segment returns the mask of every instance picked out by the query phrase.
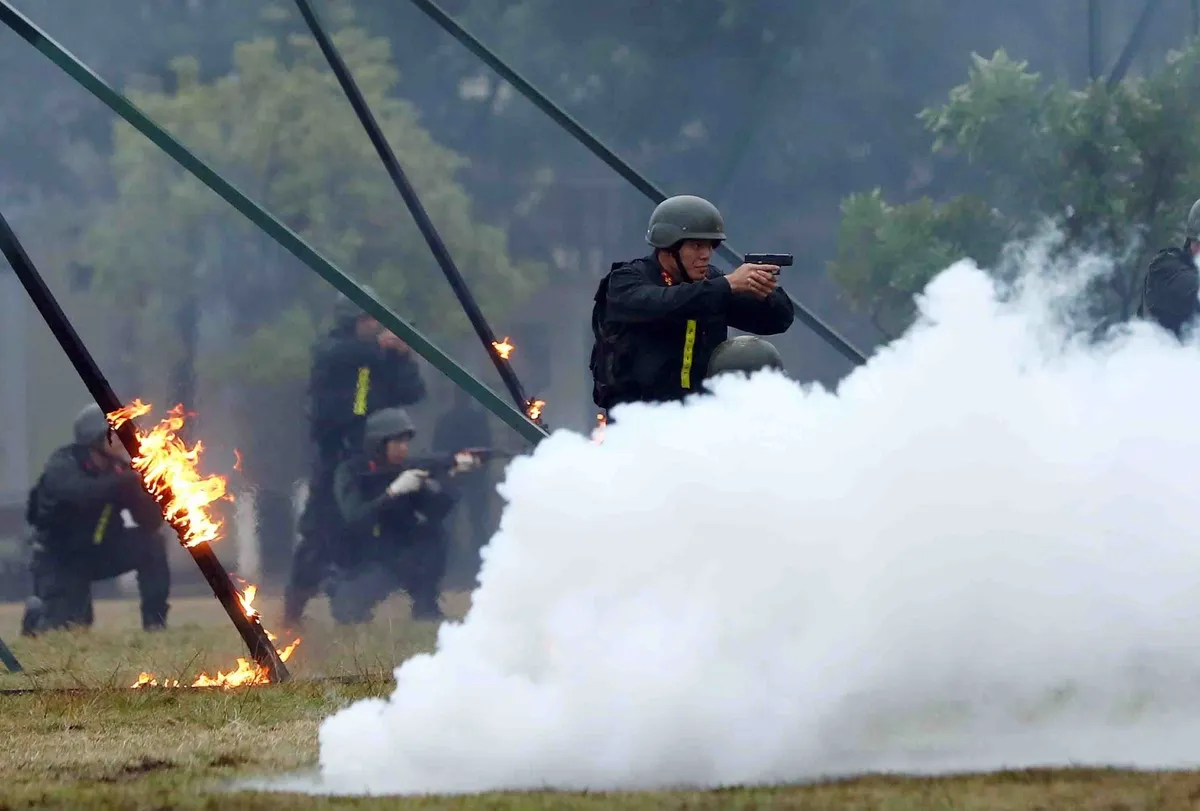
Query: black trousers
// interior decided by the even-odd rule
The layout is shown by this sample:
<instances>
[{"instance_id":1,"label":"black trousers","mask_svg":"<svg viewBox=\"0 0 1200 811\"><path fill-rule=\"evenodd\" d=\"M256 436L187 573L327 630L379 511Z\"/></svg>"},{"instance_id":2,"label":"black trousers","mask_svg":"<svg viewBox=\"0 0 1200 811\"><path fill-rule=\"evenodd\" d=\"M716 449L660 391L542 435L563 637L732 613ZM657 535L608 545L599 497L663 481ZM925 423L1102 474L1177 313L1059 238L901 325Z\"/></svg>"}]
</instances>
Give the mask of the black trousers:
<instances>
[{"instance_id":1,"label":"black trousers","mask_svg":"<svg viewBox=\"0 0 1200 811\"><path fill-rule=\"evenodd\" d=\"M405 591L412 601L412 613L414 620L440 619L442 615L438 601L442 577L445 572L447 554L445 533L441 524L430 523L419 526L407 538L387 546L387 554L374 554L340 572L333 583L330 595L331 613L338 624L355 624L369 622L376 607L396 591Z\"/></svg>"},{"instance_id":2,"label":"black trousers","mask_svg":"<svg viewBox=\"0 0 1200 811\"><path fill-rule=\"evenodd\" d=\"M28 606L22 630L32 634L76 626L90 627L94 621L91 587L92 582L110 579L132 571L136 573L143 629L156 630L165 627L169 606L170 578L165 539L157 533L144 532L125 535L102 545L73 550L56 546L53 539L35 545L31 569L34 599Z\"/></svg>"},{"instance_id":3,"label":"black trousers","mask_svg":"<svg viewBox=\"0 0 1200 811\"><path fill-rule=\"evenodd\" d=\"M291 566L284 596L284 623L290 625L299 623L307 603L319 593L323 580L330 574L337 537L341 524L334 494L334 474L342 455L329 451L322 451L317 457L309 478L309 494L297 527L297 542L293 550Z\"/></svg>"}]
</instances>

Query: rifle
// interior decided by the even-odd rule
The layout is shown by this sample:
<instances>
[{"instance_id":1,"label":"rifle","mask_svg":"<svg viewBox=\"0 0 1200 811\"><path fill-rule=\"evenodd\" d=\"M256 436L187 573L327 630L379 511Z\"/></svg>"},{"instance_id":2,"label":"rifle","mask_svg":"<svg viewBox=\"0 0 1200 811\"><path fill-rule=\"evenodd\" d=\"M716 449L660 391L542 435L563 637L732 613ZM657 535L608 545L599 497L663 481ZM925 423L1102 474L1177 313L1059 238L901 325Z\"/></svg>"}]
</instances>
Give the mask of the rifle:
<instances>
[{"instance_id":1,"label":"rifle","mask_svg":"<svg viewBox=\"0 0 1200 811\"><path fill-rule=\"evenodd\" d=\"M380 466L373 471L372 476L397 476L407 469L427 470L432 478L456 475L457 456L461 454L470 454L481 464L497 460L514 458L516 454L512 452L490 447L474 447L452 452L447 452L406 459L405 463L400 467Z\"/></svg>"},{"instance_id":2,"label":"rifle","mask_svg":"<svg viewBox=\"0 0 1200 811\"><path fill-rule=\"evenodd\" d=\"M468 454L474 457L480 465L496 460L512 458L517 454L492 447L474 447L462 449L458 451L441 453L423 457L418 457L406 460L406 467L412 469L426 470L435 478L447 475L456 475L454 469L457 465L457 457L462 454Z\"/></svg>"}]
</instances>

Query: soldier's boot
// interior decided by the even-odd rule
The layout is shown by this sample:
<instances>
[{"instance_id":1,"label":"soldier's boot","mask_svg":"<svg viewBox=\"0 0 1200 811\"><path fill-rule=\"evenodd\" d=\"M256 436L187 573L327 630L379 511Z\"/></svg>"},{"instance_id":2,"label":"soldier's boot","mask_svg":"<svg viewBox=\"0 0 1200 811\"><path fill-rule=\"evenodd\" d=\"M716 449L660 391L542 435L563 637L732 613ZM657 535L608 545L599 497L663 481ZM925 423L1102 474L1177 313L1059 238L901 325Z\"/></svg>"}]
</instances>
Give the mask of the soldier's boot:
<instances>
[{"instance_id":1,"label":"soldier's boot","mask_svg":"<svg viewBox=\"0 0 1200 811\"><path fill-rule=\"evenodd\" d=\"M446 619L439 604L442 581L445 573L447 558L445 533L441 525L424 525L421 537L409 548L401 570L400 580L412 601L412 618L416 621L428 621L439 622Z\"/></svg>"},{"instance_id":2,"label":"soldier's boot","mask_svg":"<svg viewBox=\"0 0 1200 811\"><path fill-rule=\"evenodd\" d=\"M429 571L417 572L417 577L409 578L407 592L412 602L411 613L413 621L424 621L441 622L446 618L439 605L440 591L440 578L434 578Z\"/></svg>"}]
</instances>

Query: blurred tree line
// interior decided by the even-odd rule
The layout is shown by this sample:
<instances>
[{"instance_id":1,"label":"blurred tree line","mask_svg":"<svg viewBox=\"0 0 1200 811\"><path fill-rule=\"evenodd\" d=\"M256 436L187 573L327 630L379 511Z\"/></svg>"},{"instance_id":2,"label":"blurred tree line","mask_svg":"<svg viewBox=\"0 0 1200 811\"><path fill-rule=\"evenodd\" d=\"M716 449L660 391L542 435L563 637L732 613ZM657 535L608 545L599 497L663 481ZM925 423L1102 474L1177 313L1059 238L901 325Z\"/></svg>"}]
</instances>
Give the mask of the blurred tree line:
<instances>
[{"instance_id":1,"label":"blurred tree line","mask_svg":"<svg viewBox=\"0 0 1200 811\"><path fill-rule=\"evenodd\" d=\"M1027 233L1045 216L1058 217L1073 242L1113 250L1128 261L1096 293L1097 317L1112 320L1128 313L1146 252L1166 238L1193 194L1195 52L1167 59L1191 25L1184 3L1158 12L1127 80L1113 89L1089 82L1086 4L1019 0L608 0L443 0L442 7L666 191L705 194L724 208L735 246L797 254L788 288L864 348L902 329L911 317L911 298L930 276L964 253L988 263L1006 238ZM132 308L121 325L127 357L117 380L138 392L150 346L165 358L177 391L187 392L188 344L207 328L202 374L229 383L255 431L243 447L252 475L281 484L303 467L295 430L270 417L282 401L298 412L310 342L329 312L333 292L5 29L0 31L0 74L22 76L0 91L0 200L54 232L55 266L75 285ZM465 319L291 2L284 0L17 0L18 7L253 197L440 342L470 337ZM408 2L396 0L318 0L317 5L490 320L499 325L560 273L547 271L557 251L580 240L553 215L576 202L580 182L613 174ZM799 326L780 347L799 376L832 381L846 373L846 363ZM1100 48L1110 66L1143 4L1104 0ZM623 236L613 260L638 254L649 202L632 190L621 196ZM579 293L590 296L591 278L580 277Z\"/></svg>"},{"instance_id":2,"label":"blurred tree line","mask_svg":"<svg viewBox=\"0 0 1200 811\"><path fill-rule=\"evenodd\" d=\"M1093 326L1098 329L1129 319L1139 306L1143 273L1154 251L1180 242L1186 212L1200 193L1200 111L1194 102L1200 89L1200 47L1194 41L1167 57L1157 72L1110 85L1102 78L1076 89L1061 81L1050 83L1002 50L989 59L974 55L966 82L952 89L945 104L924 109L920 117L933 140L933 150L958 169L957 194L922 198L901 204L890 204L880 189L850 195L844 202L838 256L831 264L832 276L884 331L895 334L912 321L914 297L936 273L964 256L991 267L1008 241L1031 238L1050 224L1062 234L1052 253L1098 252L1115 259L1113 270L1092 282L1086 304Z\"/></svg>"},{"instance_id":3,"label":"blurred tree line","mask_svg":"<svg viewBox=\"0 0 1200 811\"><path fill-rule=\"evenodd\" d=\"M172 91L132 91L132 101L201 156L213 162L251 196L341 267L411 318L419 328L443 343L463 333L468 326L448 285L415 283L410 269L434 262L411 217L397 217L396 192L358 120L344 109L345 98L312 39L291 35L259 38L236 46L231 73L205 83L195 57L172 60ZM118 194L98 212L86 235L84 250L95 268L97 287L126 300L136 292L169 308L185 296L203 296L206 311L229 325L227 351L214 358L231 379L274 384L306 376L309 348L329 310L330 286L313 272L297 272L294 261L241 216L231 216L227 205L127 124L117 123L111 161ZM504 231L473 216L470 197L454 176L465 162L461 156L435 142L420 124L413 104L392 94L397 77L386 41L348 27L333 37L393 147L404 158L407 173L455 253L470 287L501 314L512 310L543 277L541 265L510 259Z\"/></svg>"},{"instance_id":4,"label":"blurred tree line","mask_svg":"<svg viewBox=\"0 0 1200 811\"><path fill-rule=\"evenodd\" d=\"M915 116L960 82L971 52L1005 51L1064 88L1084 86L1088 60L1085 4L1014 0L812 0L611 0L445 0L441 5L639 169L669 191L704 193L725 207L743 249L792 250L802 263L789 279L790 288L863 344L881 335L839 302L846 286L852 301L878 311L838 269L825 274L822 264L839 252L840 202L848 194L878 187L883 198L949 198L965 178L953 161L931 154L923 122ZM441 337L466 330L436 273L408 288L385 264L433 266L332 78L311 45L291 3L222 0L23 0L22 9L116 85L140 89L138 99L175 134L365 281L378 281L388 302ZM558 182L566 174L609 178L613 175L409 3L392 0L318 1L372 98L462 266L479 270L472 279L490 319L499 320L545 277L538 263L577 235L559 233L550 212L570 204L573 186ZM30 77L0 96L0 154L38 151L38 158L3 167L5 183L49 202L57 186L76 190L85 177L94 211L61 217L81 236L79 262L96 265L97 279L170 277L171 294L220 287L215 302L228 320L235 373L295 374L300 341L280 342L279 335L310 335L329 305L321 283L281 272L264 239L228 233L238 219L175 170L52 69L4 31L0 66ZM1182 10L1159 12L1133 71L1146 73L1178 42L1187 16ZM1102 49L1111 63L1142 5L1103 0ZM827 379L845 372L841 362L803 334L805 373ZM631 191L628 236L636 240L649 205ZM170 337L159 312L156 344ZM158 230L137 213L155 212ZM163 307L147 292L144 308ZM279 362L253 362L263 352ZM332 199L346 202L323 214Z\"/></svg>"}]
</instances>

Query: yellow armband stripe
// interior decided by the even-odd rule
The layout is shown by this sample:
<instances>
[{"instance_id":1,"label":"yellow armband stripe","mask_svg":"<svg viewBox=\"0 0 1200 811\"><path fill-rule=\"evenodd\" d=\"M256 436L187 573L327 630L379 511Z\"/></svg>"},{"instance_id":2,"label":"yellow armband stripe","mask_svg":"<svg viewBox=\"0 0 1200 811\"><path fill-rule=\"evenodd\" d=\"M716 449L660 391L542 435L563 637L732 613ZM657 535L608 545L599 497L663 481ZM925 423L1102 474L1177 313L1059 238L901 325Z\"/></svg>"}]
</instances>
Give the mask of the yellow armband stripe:
<instances>
[{"instance_id":1,"label":"yellow armband stripe","mask_svg":"<svg viewBox=\"0 0 1200 811\"><path fill-rule=\"evenodd\" d=\"M686 327L681 374L681 385L683 389L691 389L691 373L694 357L694 347L697 329L697 322L693 319L688 319Z\"/></svg>"},{"instance_id":2,"label":"yellow armband stripe","mask_svg":"<svg viewBox=\"0 0 1200 811\"><path fill-rule=\"evenodd\" d=\"M358 416L365 416L367 412L367 404L370 385L370 367L364 366L358 369L357 379L354 402L354 414Z\"/></svg>"}]
</instances>

